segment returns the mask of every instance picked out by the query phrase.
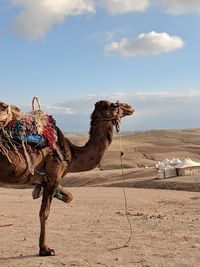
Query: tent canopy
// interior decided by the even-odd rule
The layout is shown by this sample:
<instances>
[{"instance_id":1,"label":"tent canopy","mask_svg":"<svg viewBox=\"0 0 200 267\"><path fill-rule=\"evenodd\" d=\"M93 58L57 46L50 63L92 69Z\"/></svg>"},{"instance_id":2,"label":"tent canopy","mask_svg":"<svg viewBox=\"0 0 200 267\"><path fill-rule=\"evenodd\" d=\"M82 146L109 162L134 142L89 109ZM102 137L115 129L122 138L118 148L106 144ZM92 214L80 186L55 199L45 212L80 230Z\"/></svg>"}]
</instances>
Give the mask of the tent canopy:
<instances>
[{"instance_id":1,"label":"tent canopy","mask_svg":"<svg viewBox=\"0 0 200 267\"><path fill-rule=\"evenodd\" d=\"M196 162L191 160L192 159L187 158L182 161L182 162L175 166L175 168L181 168L196 167L200 167L200 162Z\"/></svg>"}]
</instances>

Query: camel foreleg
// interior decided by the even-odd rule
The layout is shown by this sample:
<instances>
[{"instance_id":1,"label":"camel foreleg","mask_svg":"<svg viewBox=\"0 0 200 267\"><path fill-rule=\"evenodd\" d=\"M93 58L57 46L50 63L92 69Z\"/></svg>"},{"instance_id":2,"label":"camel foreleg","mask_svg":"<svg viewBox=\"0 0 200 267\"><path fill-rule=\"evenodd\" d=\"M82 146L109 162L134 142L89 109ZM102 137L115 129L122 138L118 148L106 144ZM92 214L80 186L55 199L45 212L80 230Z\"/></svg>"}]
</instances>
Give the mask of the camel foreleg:
<instances>
[{"instance_id":1,"label":"camel foreleg","mask_svg":"<svg viewBox=\"0 0 200 267\"><path fill-rule=\"evenodd\" d=\"M40 212L40 222L41 228L40 232L39 245L40 248L39 253L40 256L51 256L55 255L55 253L54 249L50 249L48 245L47 236L47 220L49 216L51 203L57 187L59 185L57 184L47 184L44 188L42 202Z\"/></svg>"}]
</instances>

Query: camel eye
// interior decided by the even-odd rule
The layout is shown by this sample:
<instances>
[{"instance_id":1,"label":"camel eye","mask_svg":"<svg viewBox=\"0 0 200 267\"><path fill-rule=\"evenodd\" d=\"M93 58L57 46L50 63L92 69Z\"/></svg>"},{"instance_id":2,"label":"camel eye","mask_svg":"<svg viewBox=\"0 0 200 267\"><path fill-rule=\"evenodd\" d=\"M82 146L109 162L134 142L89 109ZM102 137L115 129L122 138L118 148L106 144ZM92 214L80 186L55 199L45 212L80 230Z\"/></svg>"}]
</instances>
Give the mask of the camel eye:
<instances>
[{"instance_id":1,"label":"camel eye","mask_svg":"<svg viewBox=\"0 0 200 267\"><path fill-rule=\"evenodd\" d=\"M104 110L108 109L108 105L104 102L101 102L101 109Z\"/></svg>"}]
</instances>

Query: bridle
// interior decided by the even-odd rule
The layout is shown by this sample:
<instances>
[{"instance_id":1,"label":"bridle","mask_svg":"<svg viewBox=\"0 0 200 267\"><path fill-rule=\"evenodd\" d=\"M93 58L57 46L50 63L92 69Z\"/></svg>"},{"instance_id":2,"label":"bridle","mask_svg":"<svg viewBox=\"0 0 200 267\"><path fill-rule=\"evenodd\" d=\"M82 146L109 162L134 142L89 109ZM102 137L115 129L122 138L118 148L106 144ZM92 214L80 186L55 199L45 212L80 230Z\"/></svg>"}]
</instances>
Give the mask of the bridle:
<instances>
[{"instance_id":1,"label":"bridle","mask_svg":"<svg viewBox=\"0 0 200 267\"><path fill-rule=\"evenodd\" d=\"M117 133L119 133L120 129L121 120L120 113L120 107L119 102L118 100L115 104L117 109L117 114L114 116L110 118L103 117L103 120L106 121L112 121L112 123L115 127Z\"/></svg>"},{"instance_id":2,"label":"bridle","mask_svg":"<svg viewBox=\"0 0 200 267\"><path fill-rule=\"evenodd\" d=\"M119 101L118 99L116 103L117 107L117 114L113 124L115 125L116 131L118 134L120 131L120 126L121 122L120 111Z\"/></svg>"}]
</instances>

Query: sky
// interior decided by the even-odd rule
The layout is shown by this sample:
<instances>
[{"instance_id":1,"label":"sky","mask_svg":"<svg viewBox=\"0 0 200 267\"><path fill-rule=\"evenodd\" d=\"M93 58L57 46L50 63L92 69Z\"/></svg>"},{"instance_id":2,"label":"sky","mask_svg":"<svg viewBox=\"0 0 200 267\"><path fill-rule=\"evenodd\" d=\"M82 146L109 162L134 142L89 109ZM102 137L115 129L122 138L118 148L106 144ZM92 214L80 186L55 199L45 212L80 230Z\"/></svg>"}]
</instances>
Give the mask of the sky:
<instances>
[{"instance_id":1,"label":"sky","mask_svg":"<svg viewBox=\"0 0 200 267\"><path fill-rule=\"evenodd\" d=\"M43 110L48 113L53 115L62 130L70 132L88 132L90 123L90 115L93 110L95 102L102 99L125 102L136 108L133 116L127 117L122 121L122 131L128 131L158 129L173 129L200 128L200 122L200 55L199 51L200 43L200 0L71 0L0 0L0 101L17 105L23 111L31 111L32 96L38 96Z\"/></svg>"}]
</instances>

